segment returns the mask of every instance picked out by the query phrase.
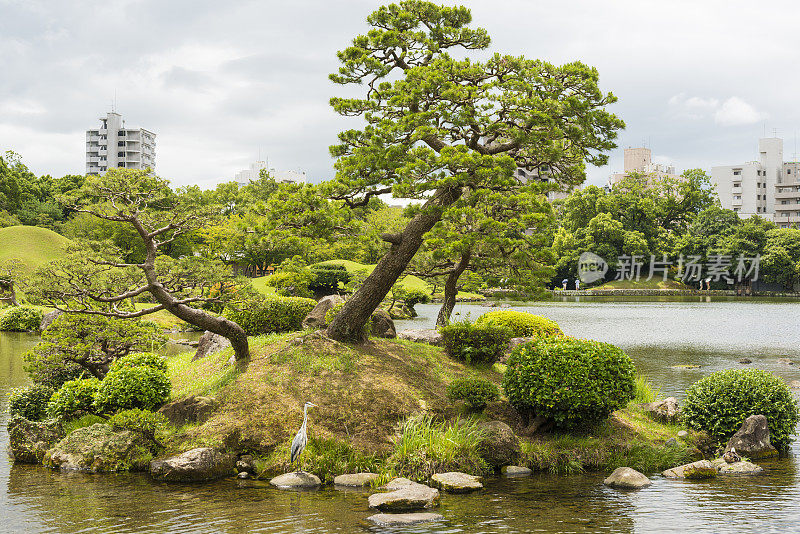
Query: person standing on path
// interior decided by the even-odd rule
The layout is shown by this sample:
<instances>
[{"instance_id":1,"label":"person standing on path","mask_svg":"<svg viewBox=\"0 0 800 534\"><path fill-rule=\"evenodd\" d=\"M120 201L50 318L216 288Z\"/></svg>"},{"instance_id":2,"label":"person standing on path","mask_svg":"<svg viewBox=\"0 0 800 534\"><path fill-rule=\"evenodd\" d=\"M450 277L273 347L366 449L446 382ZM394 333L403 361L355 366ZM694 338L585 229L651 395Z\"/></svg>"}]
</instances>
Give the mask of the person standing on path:
<instances>
[{"instance_id":1,"label":"person standing on path","mask_svg":"<svg viewBox=\"0 0 800 534\"><path fill-rule=\"evenodd\" d=\"M576 279L575 282L575 289L576 291L580 289L580 283L579 279Z\"/></svg>"},{"instance_id":2,"label":"person standing on path","mask_svg":"<svg viewBox=\"0 0 800 534\"><path fill-rule=\"evenodd\" d=\"M568 280L566 278L562 280L562 282L563 290L567 290Z\"/></svg>"}]
</instances>

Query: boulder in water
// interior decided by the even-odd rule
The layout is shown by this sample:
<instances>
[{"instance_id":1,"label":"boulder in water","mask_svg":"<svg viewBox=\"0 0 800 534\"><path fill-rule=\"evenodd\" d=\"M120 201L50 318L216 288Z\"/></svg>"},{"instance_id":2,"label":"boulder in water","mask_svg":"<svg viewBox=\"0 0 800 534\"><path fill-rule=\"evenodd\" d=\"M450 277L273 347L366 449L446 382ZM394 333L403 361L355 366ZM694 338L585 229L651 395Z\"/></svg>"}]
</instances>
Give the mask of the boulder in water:
<instances>
[{"instance_id":1,"label":"boulder in water","mask_svg":"<svg viewBox=\"0 0 800 534\"><path fill-rule=\"evenodd\" d=\"M760 459L778 456L778 452L770 441L770 436L767 418L763 415L752 415L745 420L740 428L730 439L726 444L725 451L727 452L734 448L739 455L752 459Z\"/></svg>"},{"instance_id":2,"label":"boulder in water","mask_svg":"<svg viewBox=\"0 0 800 534\"><path fill-rule=\"evenodd\" d=\"M604 484L611 487L623 489L640 489L651 485L651 481L643 474L629 467L620 467L616 469L604 480Z\"/></svg>"},{"instance_id":3,"label":"boulder in water","mask_svg":"<svg viewBox=\"0 0 800 534\"><path fill-rule=\"evenodd\" d=\"M153 443L139 432L125 431L115 432L110 425L98 423L91 426L77 429L56 444L44 455L43 464L65 470L71 470L95 472L138 471L147 470L151 460Z\"/></svg>"},{"instance_id":4,"label":"boulder in water","mask_svg":"<svg viewBox=\"0 0 800 534\"><path fill-rule=\"evenodd\" d=\"M41 463L46 451L65 437L65 433L60 420L55 419L39 422L26 419L16 414L10 420L7 428L9 436L9 449L15 462L36 464Z\"/></svg>"},{"instance_id":5,"label":"boulder in water","mask_svg":"<svg viewBox=\"0 0 800 534\"><path fill-rule=\"evenodd\" d=\"M150 463L150 472L152 477L157 480L172 482L180 482L213 480L233 475L237 459L235 455L221 452L209 447L202 447L193 449L172 457L161 460L155 460Z\"/></svg>"}]
</instances>

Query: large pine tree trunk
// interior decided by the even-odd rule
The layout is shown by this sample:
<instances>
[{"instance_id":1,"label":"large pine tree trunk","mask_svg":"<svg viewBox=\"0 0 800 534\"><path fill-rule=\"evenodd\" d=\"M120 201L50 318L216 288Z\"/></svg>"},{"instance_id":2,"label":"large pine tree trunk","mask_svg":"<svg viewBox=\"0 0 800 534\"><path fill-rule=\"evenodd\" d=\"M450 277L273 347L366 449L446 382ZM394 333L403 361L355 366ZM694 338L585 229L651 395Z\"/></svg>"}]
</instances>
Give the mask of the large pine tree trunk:
<instances>
[{"instance_id":1,"label":"large pine tree trunk","mask_svg":"<svg viewBox=\"0 0 800 534\"><path fill-rule=\"evenodd\" d=\"M438 314L436 326L446 326L449 324L451 315L455 305L458 291L457 283L460 276L468 266L471 258L471 250L465 250L461 255L459 262L451 272L449 273L444 286L443 303Z\"/></svg>"},{"instance_id":2,"label":"large pine tree trunk","mask_svg":"<svg viewBox=\"0 0 800 534\"><path fill-rule=\"evenodd\" d=\"M327 330L327 336L340 342L358 343L364 341L364 327L374 311L383 300L397 280L402 274L422 243L424 235L441 219L443 209L454 203L461 195L461 188L438 189L433 197L425 203L423 207L408 223L400 234L385 236L384 239L392 243L390 250L384 255L356 293L347 300L330 325Z\"/></svg>"}]
</instances>

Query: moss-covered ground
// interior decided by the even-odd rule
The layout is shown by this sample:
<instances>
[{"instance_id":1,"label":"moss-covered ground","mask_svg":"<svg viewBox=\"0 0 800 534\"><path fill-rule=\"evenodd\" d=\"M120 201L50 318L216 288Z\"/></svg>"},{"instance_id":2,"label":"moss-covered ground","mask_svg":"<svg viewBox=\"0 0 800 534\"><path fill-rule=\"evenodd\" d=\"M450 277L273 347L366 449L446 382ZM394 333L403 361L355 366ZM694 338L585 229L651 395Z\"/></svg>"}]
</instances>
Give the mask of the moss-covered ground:
<instances>
[{"instance_id":1,"label":"moss-covered ground","mask_svg":"<svg viewBox=\"0 0 800 534\"><path fill-rule=\"evenodd\" d=\"M457 377L477 376L500 384L502 366L476 368L451 359L440 348L406 341L374 339L364 346L344 345L310 332L251 337L251 359L245 367L228 366L229 348L193 363L191 351L171 357L168 363L175 399L196 395L215 397L220 406L205 423L178 428L168 441L166 455L197 446L211 446L251 452L259 459L259 468L266 476L288 469L288 447L302 420L302 405L309 400L320 407L309 411L309 445L299 465L326 478L351 470L376 470L384 473L402 466L404 474L422 479L430 465L476 465L470 456L469 432L455 433L453 438L439 440L447 449L428 456L416 446L413 459L403 458L402 432L404 421L425 415L431 429L417 433L430 444L456 420L498 418L517 426L520 420L502 415L513 412L504 400L488 410L489 414L468 414L463 406L447 399L446 386ZM562 473L590 470L606 470L625 465L649 472L677 465L690 457L696 435L692 434L675 445L664 445L681 429L653 421L632 403L598 428L565 432L540 433L523 439L522 463L534 469ZM454 449L462 451L464 458L452 460ZM653 395L643 386L638 396ZM417 473L408 471L408 466L420 466ZM434 456L449 457L451 463L444 462Z\"/></svg>"}]
</instances>

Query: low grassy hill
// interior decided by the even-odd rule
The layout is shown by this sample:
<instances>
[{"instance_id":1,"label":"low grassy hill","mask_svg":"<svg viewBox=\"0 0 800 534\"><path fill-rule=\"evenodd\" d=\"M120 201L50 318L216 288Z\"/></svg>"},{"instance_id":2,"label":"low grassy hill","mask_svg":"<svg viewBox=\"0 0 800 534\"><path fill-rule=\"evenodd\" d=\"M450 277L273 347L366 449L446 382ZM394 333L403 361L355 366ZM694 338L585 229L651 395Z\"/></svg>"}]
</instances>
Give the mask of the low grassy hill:
<instances>
[{"instance_id":1,"label":"low grassy hill","mask_svg":"<svg viewBox=\"0 0 800 534\"><path fill-rule=\"evenodd\" d=\"M610 281L600 286L590 288L590 290L628 289L650 290L667 289L687 290L692 288L678 281L670 279L664 280L656 278L649 280L642 279L638 280L620 280Z\"/></svg>"},{"instance_id":2,"label":"low grassy hill","mask_svg":"<svg viewBox=\"0 0 800 534\"><path fill-rule=\"evenodd\" d=\"M0 229L0 264L13 259L18 259L22 261L26 272L31 272L41 265L59 258L65 254L65 248L71 241L51 230L45 228L30 226L13 226Z\"/></svg>"}]
</instances>

